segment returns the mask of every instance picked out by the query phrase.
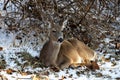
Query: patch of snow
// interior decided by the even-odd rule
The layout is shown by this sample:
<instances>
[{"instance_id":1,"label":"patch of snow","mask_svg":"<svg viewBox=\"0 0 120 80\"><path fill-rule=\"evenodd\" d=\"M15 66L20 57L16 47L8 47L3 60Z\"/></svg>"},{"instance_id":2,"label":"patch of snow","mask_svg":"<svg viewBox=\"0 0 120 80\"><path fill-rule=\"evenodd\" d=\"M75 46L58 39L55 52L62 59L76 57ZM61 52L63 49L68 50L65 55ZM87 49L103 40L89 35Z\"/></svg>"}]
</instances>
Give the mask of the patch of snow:
<instances>
[{"instance_id":1,"label":"patch of snow","mask_svg":"<svg viewBox=\"0 0 120 80\"><path fill-rule=\"evenodd\" d=\"M110 43L108 42L113 41L109 38L105 38L104 41L106 43Z\"/></svg>"},{"instance_id":2,"label":"patch of snow","mask_svg":"<svg viewBox=\"0 0 120 80\"><path fill-rule=\"evenodd\" d=\"M76 69L67 69L61 70L58 72L49 71L51 70L48 68L43 68L39 67L34 69L30 66L24 68L26 72L29 71L33 74L24 76L25 75L21 75L19 72L15 72L12 74L7 74L5 70L1 70L0 73L0 75L4 75L5 76L10 80L15 80L19 79L24 80L32 80L31 78L34 74L35 73L33 72L40 73L43 71L48 71L49 73L48 78L49 76L50 80L56 80L61 79L65 77L65 79L63 80L103 80L116 80L114 79L120 77L120 60L119 60L114 62L116 62L116 64L114 67L112 62L108 62L100 63L99 61L100 66L100 70L95 71L95 75L98 72L102 73L102 76L100 77L96 77L93 73L92 71L86 72L84 67L83 67ZM31 54L31 55L35 57L35 56L39 56L40 50L42 46L40 45L43 45L42 40L40 44L30 44L31 42L33 43L38 40L40 38L36 39L32 36L30 36L34 34L34 32L28 33L30 37L32 37L33 38L25 39L28 37L23 37L23 43L20 43L20 41L16 41L15 38L18 33L10 32L6 32L7 27L2 24L4 23L0 23L3 25L0 25L0 27L3 29L0 29L0 47L3 47L3 49L4 50L0 51L0 56L3 56L7 66L6 69L11 68L17 70L21 70L22 68L15 63L14 59L17 59L18 62L22 64L26 62L21 60L23 59L21 58L19 58L17 53L20 52L27 52ZM108 43L112 40L109 38L105 38L104 41L106 43ZM100 49L104 47L105 46L103 43L99 45ZM111 55L110 56L109 54L104 56L105 58L109 58ZM16 46L17 44L17 47L13 45L14 42ZM114 61L114 58L111 58L112 61ZM101 52L100 54L102 55L103 53ZM36 45L37 47L37 48L35 47ZM78 72L79 74L76 73ZM103 49L102 51L104 51Z\"/></svg>"},{"instance_id":3,"label":"patch of snow","mask_svg":"<svg viewBox=\"0 0 120 80\"><path fill-rule=\"evenodd\" d=\"M0 0L0 10L2 10L3 6L3 4L4 0Z\"/></svg>"},{"instance_id":4,"label":"patch of snow","mask_svg":"<svg viewBox=\"0 0 120 80\"><path fill-rule=\"evenodd\" d=\"M5 10L0 10L0 15L3 17L5 17L7 13Z\"/></svg>"},{"instance_id":5,"label":"patch of snow","mask_svg":"<svg viewBox=\"0 0 120 80\"><path fill-rule=\"evenodd\" d=\"M1 38L0 42L0 46L4 48L5 49L10 48L8 47L12 46L12 44L15 38L15 34L14 34L10 32L6 33L6 31L2 30L0 30L0 40Z\"/></svg>"},{"instance_id":6,"label":"patch of snow","mask_svg":"<svg viewBox=\"0 0 120 80\"><path fill-rule=\"evenodd\" d=\"M117 17L116 19L119 23L120 21L120 17Z\"/></svg>"},{"instance_id":7,"label":"patch of snow","mask_svg":"<svg viewBox=\"0 0 120 80\"><path fill-rule=\"evenodd\" d=\"M14 73L10 75L5 72L6 71L1 71L0 74L5 76L8 80L20 80L18 79L23 80L33 80L31 79L32 75L30 75L24 76L18 73Z\"/></svg>"},{"instance_id":8,"label":"patch of snow","mask_svg":"<svg viewBox=\"0 0 120 80\"><path fill-rule=\"evenodd\" d=\"M38 52L28 48L27 51L29 54L30 52L33 57L39 56L39 53Z\"/></svg>"}]
</instances>

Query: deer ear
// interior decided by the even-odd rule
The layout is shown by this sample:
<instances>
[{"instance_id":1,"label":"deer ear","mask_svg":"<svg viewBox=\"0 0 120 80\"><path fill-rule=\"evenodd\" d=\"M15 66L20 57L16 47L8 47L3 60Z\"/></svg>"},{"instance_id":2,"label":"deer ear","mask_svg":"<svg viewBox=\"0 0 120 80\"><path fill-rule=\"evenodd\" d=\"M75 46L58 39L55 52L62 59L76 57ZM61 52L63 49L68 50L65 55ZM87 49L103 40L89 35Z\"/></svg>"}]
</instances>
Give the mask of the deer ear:
<instances>
[{"instance_id":1,"label":"deer ear","mask_svg":"<svg viewBox=\"0 0 120 80\"><path fill-rule=\"evenodd\" d=\"M68 20L66 19L63 23L61 29L62 30L66 27L67 23Z\"/></svg>"},{"instance_id":2,"label":"deer ear","mask_svg":"<svg viewBox=\"0 0 120 80\"><path fill-rule=\"evenodd\" d=\"M52 26L50 22L48 22L48 34L47 34L49 37L51 30L52 32Z\"/></svg>"}]
</instances>

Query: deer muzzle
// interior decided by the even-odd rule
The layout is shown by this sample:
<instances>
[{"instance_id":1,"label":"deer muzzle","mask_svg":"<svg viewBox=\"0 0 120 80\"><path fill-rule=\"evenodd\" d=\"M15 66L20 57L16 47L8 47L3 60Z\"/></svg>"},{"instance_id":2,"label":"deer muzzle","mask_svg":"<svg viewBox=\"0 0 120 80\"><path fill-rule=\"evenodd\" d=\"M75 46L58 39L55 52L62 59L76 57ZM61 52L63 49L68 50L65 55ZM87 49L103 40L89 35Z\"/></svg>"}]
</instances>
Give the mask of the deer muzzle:
<instances>
[{"instance_id":1,"label":"deer muzzle","mask_svg":"<svg viewBox=\"0 0 120 80\"><path fill-rule=\"evenodd\" d=\"M58 42L62 43L60 42L63 42L64 39L63 38L59 38L58 41Z\"/></svg>"}]
</instances>

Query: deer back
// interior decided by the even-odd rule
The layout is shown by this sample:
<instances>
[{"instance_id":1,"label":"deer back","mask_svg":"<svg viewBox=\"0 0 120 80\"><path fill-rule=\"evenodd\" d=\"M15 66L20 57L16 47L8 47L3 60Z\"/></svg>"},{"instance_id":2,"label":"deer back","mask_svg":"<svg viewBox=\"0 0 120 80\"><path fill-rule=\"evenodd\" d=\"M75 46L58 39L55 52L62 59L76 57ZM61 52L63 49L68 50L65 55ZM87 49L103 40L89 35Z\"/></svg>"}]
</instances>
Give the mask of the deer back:
<instances>
[{"instance_id":1,"label":"deer back","mask_svg":"<svg viewBox=\"0 0 120 80\"><path fill-rule=\"evenodd\" d=\"M91 49L86 45L82 42L77 39L73 38L71 38L67 40L74 46L74 47L77 51L79 55L83 60L84 62L89 61L95 61L97 57L96 53L94 53L96 52Z\"/></svg>"}]
</instances>

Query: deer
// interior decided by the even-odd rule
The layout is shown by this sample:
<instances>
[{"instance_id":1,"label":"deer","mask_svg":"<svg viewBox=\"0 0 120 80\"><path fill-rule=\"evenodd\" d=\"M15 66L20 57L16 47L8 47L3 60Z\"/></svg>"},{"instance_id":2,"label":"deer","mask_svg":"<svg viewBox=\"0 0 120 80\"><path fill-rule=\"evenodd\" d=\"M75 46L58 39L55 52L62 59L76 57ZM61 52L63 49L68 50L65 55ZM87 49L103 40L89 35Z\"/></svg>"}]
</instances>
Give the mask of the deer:
<instances>
[{"instance_id":1,"label":"deer","mask_svg":"<svg viewBox=\"0 0 120 80\"><path fill-rule=\"evenodd\" d=\"M43 46L40 52L39 57L39 61L44 65L48 67L51 67L52 66L60 70L60 69L69 68L70 66L75 67L82 66L80 65L93 68L96 67L96 69L99 69L99 67L96 62L97 60L97 55L94 50L93 50L86 45L82 42L75 38L64 39L63 36L63 29L65 28L65 24L67 20L64 21L59 24L55 23L55 22L51 16L47 16L42 7L41 8L41 16L43 20L44 21L48 22L50 26L48 37L48 39ZM96 66L93 66L94 65Z\"/></svg>"},{"instance_id":2,"label":"deer","mask_svg":"<svg viewBox=\"0 0 120 80\"><path fill-rule=\"evenodd\" d=\"M62 69L70 67L68 66L77 67L81 65L84 65L88 67L91 67L93 63L94 64L97 65L96 69L99 69L99 67L96 62L97 58L97 56L96 52L82 42L75 38L63 39L63 32L62 32L64 28L55 24L52 24L49 32L49 38L43 46L40 52L40 57L39 55L40 62L46 66L53 66L59 69Z\"/></svg>"}]
</instances>

